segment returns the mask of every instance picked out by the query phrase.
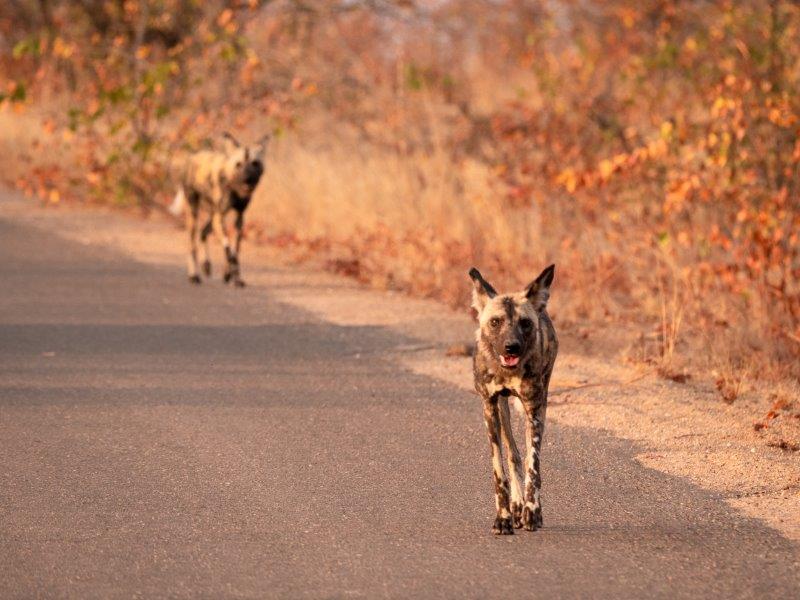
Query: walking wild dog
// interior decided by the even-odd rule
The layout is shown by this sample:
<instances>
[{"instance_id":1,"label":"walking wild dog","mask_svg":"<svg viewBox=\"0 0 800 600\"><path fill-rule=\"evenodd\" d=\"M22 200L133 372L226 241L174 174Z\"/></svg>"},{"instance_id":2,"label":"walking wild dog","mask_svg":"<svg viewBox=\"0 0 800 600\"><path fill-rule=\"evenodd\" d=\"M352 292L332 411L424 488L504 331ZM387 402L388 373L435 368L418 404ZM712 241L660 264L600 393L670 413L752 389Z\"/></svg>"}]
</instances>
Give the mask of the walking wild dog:
<instances>
[{"instance_id":1,"label":"walking wild dog","mask_svg":"<svg viewBox=\"0 0 800 600\"><path fill-rule=\"evenodd\" d=\"M185 210L187 232L189 239L188 274L190 283L199 284L197 252L198 236L203 245L204 257L202 265L203 272L207 278L211 273L208 238L212 230L223 246L226 259L224 282L232 281L238 288L245 285L240 276L239 257L243 225L243 216L264 170L263 156L268 136L251 146L241 145L231 134L225 132L223 151L201 151L188 156L180 168L180 182L178 192L169 210L176 215ZM224 218L229 211L235 211L235 242L231 245L225 231ZM201 208L207 213L208 219L204 226L198 230L198 220Z\"/></svg>"},{"instance_id":2,"label":"walking wild dog","mask_svg":"<svg viewBox=\"0 0 800 600\"><path fill-rule=\"evenodd\" d=\"M540 454L544 426L549 382L558 350L558 344L553 325L546 311L555 265L550 265L523 292L501 295L485 280L477 269L471 269L469 274L473 282L472 305L478 316L477 342L473 362L474 384L483 401L484 418L491 449L496 510L493 532L497 534L513 534L513 529L522 527L531 532L542 526ZM523 480L523 464L512 433L509 403L510 395L519 401L525 414L527 450L524 463L524 489L520 486ZM505 448L509 477L504 474L500 446L501 437Z\"/></svg>"}]
</instances>

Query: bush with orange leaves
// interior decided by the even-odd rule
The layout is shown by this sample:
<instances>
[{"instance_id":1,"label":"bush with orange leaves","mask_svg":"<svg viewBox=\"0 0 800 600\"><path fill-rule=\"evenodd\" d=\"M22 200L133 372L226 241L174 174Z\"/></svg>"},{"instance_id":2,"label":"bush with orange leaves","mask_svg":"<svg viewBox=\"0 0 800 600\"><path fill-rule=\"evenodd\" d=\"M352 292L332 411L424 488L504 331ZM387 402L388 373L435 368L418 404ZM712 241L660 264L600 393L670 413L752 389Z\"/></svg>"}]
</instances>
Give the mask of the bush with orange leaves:
<instances>
[{"instance_id":1,"label":"bush with orange leaves","mask_svg":"<svg viewBox=\"0 0 800 600\"><path fill-rule=\"evenodd\" d=\"M519 284L551 260L559 263L559 320L579 332L622 323L631 331L631 355L658 362L664 373L709 369L738 376L800 376L800 10L789 0L678 2L671 0L617 0L610 2L449 0L437 3L405 1L253 1L130 0L16 3L0 10L0 31L10 50L3 62L5 104L41 114L46 136L63 151L56 162L35 165L45 185L26 176L20 183L46 198L55 191L153 207L169 197L168 159L178 148L197 148L223 129L278 131L261 194L252 212L263 217L255 235L324 255L331 266L375 284L464 303L466 268L478 263L502 283Z\"/></svg>"}]
</instances>

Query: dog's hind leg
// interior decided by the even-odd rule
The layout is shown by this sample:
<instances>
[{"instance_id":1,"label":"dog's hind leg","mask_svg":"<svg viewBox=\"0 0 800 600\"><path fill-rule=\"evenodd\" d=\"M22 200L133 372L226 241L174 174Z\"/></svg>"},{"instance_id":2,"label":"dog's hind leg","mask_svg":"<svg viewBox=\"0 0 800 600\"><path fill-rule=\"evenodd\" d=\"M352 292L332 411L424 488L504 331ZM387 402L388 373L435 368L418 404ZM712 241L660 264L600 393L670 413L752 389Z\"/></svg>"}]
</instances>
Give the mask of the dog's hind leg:
<instances>
[{"instance_id":1,"label":"dog's hind leg","mask_svg":"<svg viewBox=\"0 0 800 600\"><path fill-rule=\"evenodd\" d=\"M200 240L203 246L203 256L202 271L206 277L210 277L211 273L211 267L209 243L208 238L213 229L212 220L210 217L200 232Z\"/></svg>"},{"instance_id":2,"label":"dog's hind leg","mask_svg":"<svg viewBox=\"0 0 800 600\"><path fill-rule=\"evenodd\" d=\"M197 222L199 207L198 202L189 202L186 212L186 228L188 236L189 245L188 264L188 273L189 281L194 284L202 283L198 274L197 253Z\"/></svg>"},{"instance_id":3,"label":"dog's hind leg","mask_svg":"<svg viewBox=\"0 0 800 600\"><path fill-rule=\"evenodd\" d=\"M496 510L496 517L492 529L495 534L500 535L513 534L513 526L509 503L509 484L504 472L500 447L501 424L497 396L484 400L484 419L487 430L491 451Z\"/></svg>"},{"instance_id":4,"label":"dog's hind leg","mask_svg":"<svg viewBox=\"0 0 800 600\"><path fill-rule=\"evenodd\" d=\"M512 515L514 528L522 527L523 498L521 485L523 480L523 465L519 451L513 435L509 406L509 397L504 395L498 398L501 432L504 444L511 489L510 510Z\"/></svg>"},{"instance_id":5,"label":"dog's hind leg","mask_svg":"<svg viewBox=\"0 0 800 600\"><path fill-rule=\"evenodd\" d=\"M524 504L522 516L522 525L526 530L533 531L541 527L543 522L540 493L541 489L540 454L545 422L546 408L546 388L539 388L534 390L533 398L523 400L523 404L526 414L526 443L527 447L524 498Z\"/></svg>"}]
</instances>

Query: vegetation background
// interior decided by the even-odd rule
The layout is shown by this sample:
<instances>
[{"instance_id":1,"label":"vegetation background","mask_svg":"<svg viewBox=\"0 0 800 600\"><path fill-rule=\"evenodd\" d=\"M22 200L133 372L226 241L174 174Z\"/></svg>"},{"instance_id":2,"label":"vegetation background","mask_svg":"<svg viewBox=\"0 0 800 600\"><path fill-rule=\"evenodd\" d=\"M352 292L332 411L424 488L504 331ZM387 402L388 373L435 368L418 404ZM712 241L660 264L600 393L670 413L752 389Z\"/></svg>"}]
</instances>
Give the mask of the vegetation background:
<instances>
[{"instance_id":1,"label":"vegetation background","mask_svg":"<svg viewBox=\"0 0 800 600\"><path fill-rule=\"evenodd\" d=\"M50 203L76 199L152 211L167 205L175 190L169 167L174 154L211 144L224 129L250 140L273 131L265 175L250 217L249 238L320 258L331 268L378 286L466 305L466 269L476 264L500 287L519 286L551 261L558 262L558 303L554 303L559 328L585 340L587 349L653 365L665 378L709 380L728 403L749 390L772 390L773 408L756 427L777 418L800 418L797 399L800 351L800 4L787 0L613 0L250 0L9 0L0 6L0 118L6 182Z\"/></svg>"}]
</instances>

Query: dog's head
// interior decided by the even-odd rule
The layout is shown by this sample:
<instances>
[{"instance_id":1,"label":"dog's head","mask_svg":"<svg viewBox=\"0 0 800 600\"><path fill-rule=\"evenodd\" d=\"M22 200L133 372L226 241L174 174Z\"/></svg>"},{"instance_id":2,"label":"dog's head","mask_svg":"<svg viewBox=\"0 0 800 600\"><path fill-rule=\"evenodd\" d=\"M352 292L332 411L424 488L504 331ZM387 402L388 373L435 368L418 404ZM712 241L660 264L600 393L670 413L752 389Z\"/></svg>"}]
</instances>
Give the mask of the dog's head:
<instances>
[{"instance_id":1,"label":"dog's head","mask_svg":"<svg viewBox=\"0 0 800 600\"><path fill-rule=\"evenodd\" d=\"M231 134L226 131L223 135L224 143L224 151L226 156L225 169L225 175L232 189L241 196L250 196L257 185L264 171L264 155L270 135L266 135L253 145L243 145Z\"/></svg>"},{"instance_id":2,"label":"dog's head","mask_svg":"<svg viewBox=\"0 0 800 600\"><path fill-rule=\"evenodd\" d=\"M480 345L491 354L493 359L504 369L513 370L524 363L532 348L540 312L545 310L554 276L555 265L550 265L532 282L522 292L510 294L498 294L493 286L486 281L477 269L471 269L469 274L473 281L472 306L476 310L479 324L478 335Z\"/></svg>"}]
</instances>

